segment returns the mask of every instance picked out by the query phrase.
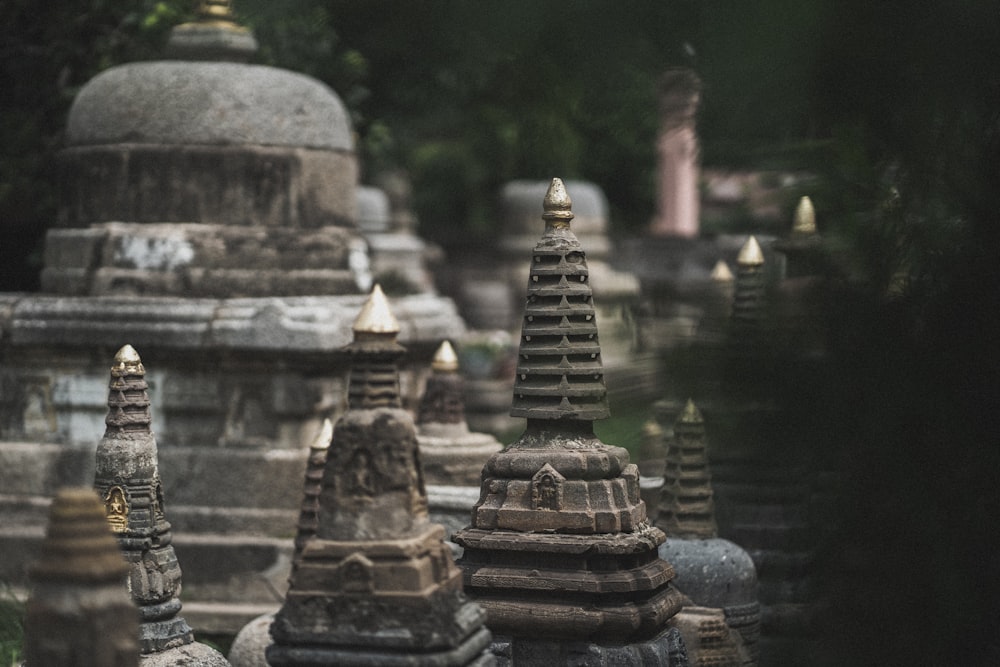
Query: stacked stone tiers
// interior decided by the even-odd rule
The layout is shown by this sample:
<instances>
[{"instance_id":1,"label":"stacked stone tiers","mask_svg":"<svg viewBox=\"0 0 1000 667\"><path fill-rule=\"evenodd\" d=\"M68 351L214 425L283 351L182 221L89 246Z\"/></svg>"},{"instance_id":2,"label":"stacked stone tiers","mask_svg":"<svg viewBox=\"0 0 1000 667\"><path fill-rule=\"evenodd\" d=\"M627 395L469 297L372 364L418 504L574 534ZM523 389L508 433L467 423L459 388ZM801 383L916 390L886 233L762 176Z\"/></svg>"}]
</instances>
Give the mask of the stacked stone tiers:
<instances>
[{"instance_id":1,"label":"stacked stone tiers","mask_svg":"<svg viewBox=\"0 0 1000 667\"><path fill-rule=\"evenodd\" d=\"M644 505L639 498L638 473L624 449L603 444L595 436L570 438L567 431L580 433L580 423L569 423L557 433L546 430L526 433L522 439L490 459L485 468L481 500L474 509L472 526L458 533L454 540L465 549L461 562L467 591L487 610L491 629L501 634L622 641L654 635L681 606L681 596L670 584L674 570L657 556L657 547L665 540L663 532L647 524ZM528 442L549 442L549 447L527 447Z\"/></svg>"}]
</instances>

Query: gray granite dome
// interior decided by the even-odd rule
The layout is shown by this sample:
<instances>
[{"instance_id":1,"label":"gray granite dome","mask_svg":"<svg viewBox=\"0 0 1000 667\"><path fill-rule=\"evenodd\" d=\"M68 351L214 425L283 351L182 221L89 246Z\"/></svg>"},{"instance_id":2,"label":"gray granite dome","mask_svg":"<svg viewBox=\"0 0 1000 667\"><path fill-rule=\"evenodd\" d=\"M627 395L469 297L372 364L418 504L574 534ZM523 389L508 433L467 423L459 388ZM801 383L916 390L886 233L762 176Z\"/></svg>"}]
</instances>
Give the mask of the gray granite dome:
<instances>
[{"instance_id":1,"label":"gray granite dome","mask_svg":"<svg viewBox=\"0 0 1000 667\"><path fill-rule=\"evenodd\" d=\"M223 62L155 61L126 64L106 70L87 83L76 97L69 114L66 139L68 146L128 143L149 144L286 146L353 151L351 124L341 100L330 88L310 77L272 67Z\"/></svg>"}]
</instances>

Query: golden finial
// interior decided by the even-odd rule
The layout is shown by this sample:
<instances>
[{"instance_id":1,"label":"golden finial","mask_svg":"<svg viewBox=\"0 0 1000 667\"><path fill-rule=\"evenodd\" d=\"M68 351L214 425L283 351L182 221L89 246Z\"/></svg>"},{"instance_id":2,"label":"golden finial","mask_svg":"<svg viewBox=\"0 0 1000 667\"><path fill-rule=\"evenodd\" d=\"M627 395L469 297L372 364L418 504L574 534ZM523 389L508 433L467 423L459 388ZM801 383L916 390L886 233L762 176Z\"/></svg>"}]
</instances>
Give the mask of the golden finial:
<instances>
[{"instance_id":1,"label":"golden finial","mask_svg":"<svg viewBox=\"0 0 1000 667\"><path fill-rule=\"evenodd\" d=\"M376 284L373 288L370 297L363 307L353 325L353 332L358 333L393 334L399 333L400 329L398 322L390 310L388 301L380 285Z\"/></svg>"},{"instance_id":2,"label":"golden finial","mask_svg":"<svg viewBox=\"0 0 1000 667\"><path fill-rule=\"evenodd\" d=\"M333 433L333 422L327 417L323 422L319 432L311 443L310 448L314 451L321 451L329 448L331 444Z\"/></svg>"},{"instance_id":3,"label":"golden finial","mask_svg":"<svg viewBox=\"0 0 1000 667\"><path fill-rule=\"evenodd\" d=\"M120 377L126 375L145 375L145 369L137 352L131 345L126 344L117 352L114 358L114 363L111 369L112 376Z\"/></svg>"},{"instance_id":4,"label":"golden finial","mask_svg":"<svg viewBox=\"0 0 1000 667\"><path fill-rule=\"evenodd\" d=\"M764 264L764 257L759 244L755 237L751 235L742 247L737 258L737 264L744 266L758 266Z\"/></svg>"},{"instance_id":5,"label":"golden finial","mask_svg":"<svg viewBox=\"0 0 1000 667\"><path fill-rule=\"evenodd\" d=\"M204 23L212 22L236 24L235 16L232 9L232 2L229 0L201 0L198 5L196 12L199 21Z\"/></svg>"},{"instance_id":6,"label":"golden finial","mask_svg":"<svg viewBox=\"0 0 1000 667\"><path fill-rule=\"evenodd\" d=\"M720 259L717 262L712 271L710 276L713 281L721 283L724 282L732 282L734 279L733 273L725 261Z\"/></svg>"},{"instance_id":7,"label":"golden finial","mask_svg":"<svg viewBox=\"0 0 1000 667\"><path fill-rule=\"evenodd\" d=\"M439 372L457 372L459 367L458 358L453 347L448 340L444 340L441 344L436 352L432 361L432 370Z\"/></svg>"},{"instance_id":8,"label":"golden finial","mask_svg":"<svg viewBox=\"0 0 1000 667\"><path fill-rule=\"evenodd\" d=\"M812 235L817 233L814 208L810 198L807 196L802 196L796 209L792 233L796 235Z\"/></svg>"},{"instance_id":9,"label":"golden finial","mask_svg":"<svg viewBox=\"0 0 1000 667\"><path fill-rule=\"evenodd\" d=\"M703 423L703 418L702 414L695 404L692 399L689 398L681 415L678 420L681 423Z\"/></svg>"},{"instance_id":10,"label":"golden finial","mask_svg":"<svg viewBox=\"0 0 1000 667\"><path fill-rule=\"evenodd\" d=\"M562 180L557 177L552 179L543 201L543 212L542 217L546 222L548 227L555 229L569 229L570 221L575 217L571 210L572 202Z\"/></svg>"},{"instance_id":11,"label":"golden finial","mask_svg":"<svg viewBox=\"0 0 1000 667\"><path fill-rule=\"evenodd\" d=\"M656 420L650 419L645 422L642 429L642 434L643 438L657 438L663 435L662 429Z\"/></svg>"}]
</instances>

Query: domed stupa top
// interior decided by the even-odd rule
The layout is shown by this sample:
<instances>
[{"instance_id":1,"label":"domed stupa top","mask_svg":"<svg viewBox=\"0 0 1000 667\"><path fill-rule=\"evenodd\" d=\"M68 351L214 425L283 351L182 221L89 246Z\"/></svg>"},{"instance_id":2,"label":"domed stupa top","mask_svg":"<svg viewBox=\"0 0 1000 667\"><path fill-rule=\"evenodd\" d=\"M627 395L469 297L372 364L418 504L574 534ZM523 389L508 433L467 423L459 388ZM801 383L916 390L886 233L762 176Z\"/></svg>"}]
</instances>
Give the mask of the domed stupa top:
<instances>
[{"instance_id":1,"label":"domed stupa top","mask_svg":"<svg viewBox=\"0 0 1000 667\"><path fill-rule=\"evenodd\" d=\"M108 69L89 81L76 97L69 113L66 136L67 146L118 144L253 145L353 150L351 124L342 101L329 87L310 77L277 68L230 61L245 61L257 48L250 31L236 23L229 0L202 0L197 7L197 20L174 27L166 52L170 60L130 63Z\"/></svg>"}]
</instances>

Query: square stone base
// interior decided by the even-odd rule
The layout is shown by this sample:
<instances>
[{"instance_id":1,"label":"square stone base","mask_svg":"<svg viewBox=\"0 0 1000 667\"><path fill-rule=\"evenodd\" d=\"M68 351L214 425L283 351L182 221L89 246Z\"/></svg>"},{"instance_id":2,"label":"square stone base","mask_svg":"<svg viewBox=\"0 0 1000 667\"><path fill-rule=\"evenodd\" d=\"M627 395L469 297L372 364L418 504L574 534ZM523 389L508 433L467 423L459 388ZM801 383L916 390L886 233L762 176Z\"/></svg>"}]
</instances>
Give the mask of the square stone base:
<instances>
[{"instance_id":1,"label":"square stone base","mask_svg":"<svg viewBox=\"0 0 1000 667\"><path fill-rule=\"evenodd\" d=\"M495 636L490 648L496 657L498 667L522 667L532 665L572 665L576 667L611 667L634 666L689 667L686 647L678 629L669 626L657 636L647 641L627 644L621 644L542 640L530 638Z\"/></svg>"}]
</instances>

